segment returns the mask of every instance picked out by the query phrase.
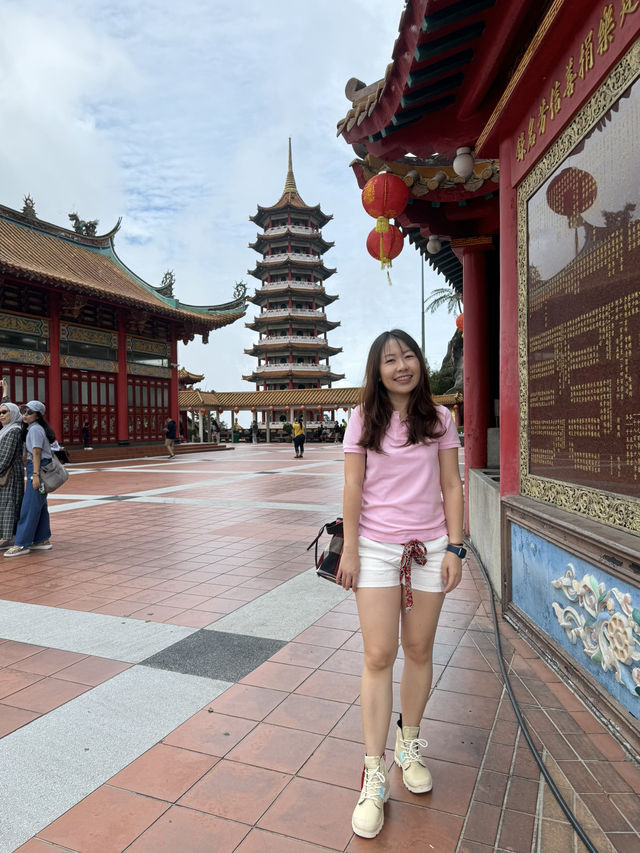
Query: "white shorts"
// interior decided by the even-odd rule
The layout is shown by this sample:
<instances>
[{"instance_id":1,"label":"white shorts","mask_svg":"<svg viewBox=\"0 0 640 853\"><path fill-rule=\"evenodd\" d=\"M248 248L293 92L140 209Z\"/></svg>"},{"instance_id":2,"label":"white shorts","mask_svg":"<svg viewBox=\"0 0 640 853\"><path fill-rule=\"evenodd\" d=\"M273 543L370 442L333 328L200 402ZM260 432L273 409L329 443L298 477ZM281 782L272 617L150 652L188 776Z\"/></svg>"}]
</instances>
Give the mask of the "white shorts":
<instances>
[{"instance_id":1,"label":"white shorts","mask_svg":"<svg viewBox=\"0 0 640 853\"><path fill-rule=\"evenodd\" d=\"M357 584L358 588L383 588L399 586L401 557L405 546L401 544L377 542L359 535L358 544L360 567ZM448 543L448 536L444 535L436 539L424 542L427 552L427 563L422 566L413 561L411 567L411 587L418 591L441 593L444 588L441 573L441 567Z\"/></svg>"}]
</instances>

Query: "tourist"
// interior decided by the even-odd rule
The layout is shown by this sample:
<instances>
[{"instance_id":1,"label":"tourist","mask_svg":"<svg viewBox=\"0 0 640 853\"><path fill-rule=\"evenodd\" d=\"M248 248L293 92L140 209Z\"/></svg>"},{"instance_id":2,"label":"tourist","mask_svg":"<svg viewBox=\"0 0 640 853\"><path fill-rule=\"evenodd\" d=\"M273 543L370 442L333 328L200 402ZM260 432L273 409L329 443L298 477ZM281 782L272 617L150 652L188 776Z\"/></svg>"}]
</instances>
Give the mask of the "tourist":
<instances>
[{"instance_id":1,"label":"tourist","mask_svg":"<svg viewBox=\"0 0 640 853\"><path fill-rule=\"evenodd\" d=\"M175 457L175 443L177 432L177 424L171 417L167 417L165 424L165 446L168 451L168 455L170 459Z\"/></svg>"},{"instance_id":2,"label":"tourist","mask_svg":"<svg viewBox=\"0 0 640 853\"><path fill-rule=\"evenodd\" d=\"M85 420L82 427L81 431L83 447L84 450L92 450L91 443L90 428L89 421Z\"/></svg>"},{"instance_id":3,"label":"tourist","mask_svg":"<svg viewBox=\"0 0 640 853\"><path fill-rule=\"evenodd\" d=\"M368 355L362 401L349 420L343 443L345 456L344 519L344 548L337 579L342 586L355 592L364 651L360 699L365 752L362 790L352 817L352 830L363 838L375 838L384 823L383 805L389 797L389 781L384 757L392 710L392 673L397 654L399 621L404 660L400 689L401 712L396 731L394 760L402 769L403 784L413 793L430 792L433 781L420 752L428 743L419 738L419 728L431 687L433 643L444 595L461 583L463 495L458 465L458 435L447 409L433 404L425 362L417 343L401 329L382 333L373 343Z\"/></svg>"},{"instance_id":4,"label":"tourist","mask_svg":"<svg viewBox=\"0 0 640 853\"><path fill-rule=\"evenodd\" d=\"M212 417L211 422L211 433L212 443L219 444L220 440L220 427L216 419Z\"/></svg>"},{"instance_id":5,"label":"tourist","mask_svg":"<svg viewBox=\"0 0 640 853\"><path fill-rule=\"evenodd\" d=\"M252 444L258 444L258 425L257 420L254 419L252 422L251 428Z\"/></svg>"},{"instance_id":6,"label":"tourist","mask_svg":"<svg viewBox=\"0 0 640 853\"><path fill-rule=\"evenodd\" d=\"M22 419L26 433L25 441L27 454L27 481L15 536L15 544L5 551L4 557L13 557L27 554L32 550L50 550L52 546L50 542L51 534L46 492L40 478L40 470L51 462L52 456L51 443L56 441L55 434L44 418L45 406L41 401L30 401L23 409Z\"/></svg>"},{"instance_id":7,"label":"tourist","mask_svg":"<svg viewBox=\"0 0 640 853\"><path fill-rule=\"evenodd\" d=\"M0 406L0 459L0 476L8 475L6 484L0 487L0 550L5 550L13 544L24 492L24 467L23 463L22 418L18 406L9 402L2 402Z\"/></svg>"},{"instance_id":8,"label":"tourist","mask_svg":"<svg viewBox=\"0 0 640 853\"><path fill-rule=\"evenodd\" d=\"M300 415L293 423L293 439L295 454L295 458L303 458L305 439L305 429L302 416Z\"/></svg>"}]
</instances>

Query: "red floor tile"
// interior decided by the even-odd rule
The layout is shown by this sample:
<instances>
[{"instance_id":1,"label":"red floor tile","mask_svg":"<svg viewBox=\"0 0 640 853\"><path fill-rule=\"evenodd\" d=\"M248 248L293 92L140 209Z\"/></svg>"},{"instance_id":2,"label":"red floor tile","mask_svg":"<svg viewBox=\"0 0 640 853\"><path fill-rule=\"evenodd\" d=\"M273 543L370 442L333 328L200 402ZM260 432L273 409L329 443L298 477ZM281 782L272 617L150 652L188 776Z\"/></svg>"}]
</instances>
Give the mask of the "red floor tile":
<instances>
[{"instance_id":1,"label":"red floor tile","mask_svg":"<svg viewBox=\"0 0 640 853\"><path fill-rule=\"evenodd\" d=\"M246 825L229 821L178 806L173 806L163 815L128 848L126 853L202 853L232 853L249 829Z\"/></svg>"},{"instance_id":2,"label":"red floor tile","mask_svg":"<svg viewBox=\"0 0 640 853\"><path fill-rule=\"evenodd\" d=\"M258 721L262 720L289 695L287 692L250 686L245 684L235 684L215 699L212 705L216 712Z\"/></svg>"},{"instance_id":3,"label":"red floor tile","mask_svg":"<svg viewBox=\"0 0 640 853\"><path fill-rule=\"evenodd\" d=\"M206 709L196 714L167 736L163 742L168 745L184 748L214 756L223 757L244 737L255 727L256 723L252 721L217 713L211 713Z\"/></svg>"},{"instance_id":4,"label":"red floor tile","mask_svg":"<svg viewBox=\"0 0 640 853\"><path fill-rule=\"evenodd\" d=\"M296 778L287 787L258 823L258 827L293 838L338 850L344 850L352 834L351 823L351 815L354 806L353 797L345 797L343 789L317 782ZM315 803L319 807L309 808L309 803Z\"/></svg>"},{"instance_id":5,"label":"red floor tile","mask_svg":"<svg viewBox=\"0 0 640 853\"><path fill-rule=\"evenodd\" d=\"M120 853L159 817L168 808L168 804L115 788L104 786L91 794L68 812L37 834L39 838L82 853Z\"/></svg>"},{"instance_id":6,"label":"red floor tile","mask_svg":"<svg viewBox=\"0 0 640 853\"><path fill-rule=\"evenodd\" d=\"M222 760L184 795L180 801L181 805L232 820L252 825L256 823L290 781L291 775L229 760Z\"/></svg>"},{"instance_id":7,"label":"red floor tile","mask_svg":"<svg viewBox=\"0 0 640 853\"><path fill-rule=\"evenodd\" d=\"M275 710L266 717L265 722L294 729L298 729L319 734L327 734L336 724L349 708L348 704L296 694L292 694L282 701Z\"/></svg>"},{"instance_id":8,"label":"red floor tile","mask_svg":"<svg viewBox=\"0 0 640 853\"><path fill-rule=\"evenodd\" d=\"M55 678L42 678L41 680L4 698L4 704L39 713L45 713L61 705L82 694L89 688L85 685L81 685Z\"/></svg>"},{"instance_id":9,"label":"red floor tile","mask_svg":"<svg viewBox=\"0 0 640 853\"><path fill-rule=\"evenodd\" d=\"M0 738L10 733L27 724L40 716L38 712L30 711L0 703Z\"/></svg>"},{"instance_id":10,"label":"red floor tile","mask_svg":"<svg viewBox=\"0 0 640 853\"><path fill-rule=\"evenodd\" d=\"M305 668L276 663L268 661L258 667L242 679L240 683L249 684L258 687L265 687L290 691L295 690L303 681L309 677L309 670Z\"/></svg>"},{"instance_id":11,"label":"red floor tile","mask_svg":"<svg viewBox=\"0 0 640 853\"><path fill-rule=\"evenodd\" d=\"M321 736L307 732L283 728L276 726L260 723L226 756L231 760L292 774L296 773L322 740Z\"/></svg>"},{"instance_id":12,"label":"red floor tile","mask_svg":"<svg viewBox=\"0 0 640 853\"><path fill-rule=\"evenodd\" d=\"M130 668L131 664L104 658L90 656L57 672L55 678L91 686L95 686Z\"/></svg>"},{"instance_id":13,"label":"red floor tile","mask_svg":"<svg viewBox=\"0 0 640 853\"><path fill-rule=\"evenodd\" d=\"M209 771L218 759L214 757L164 744L158 744L133 762L109 780L107 784L159 799L174 802Z\"/></svg>"}]
</instances>

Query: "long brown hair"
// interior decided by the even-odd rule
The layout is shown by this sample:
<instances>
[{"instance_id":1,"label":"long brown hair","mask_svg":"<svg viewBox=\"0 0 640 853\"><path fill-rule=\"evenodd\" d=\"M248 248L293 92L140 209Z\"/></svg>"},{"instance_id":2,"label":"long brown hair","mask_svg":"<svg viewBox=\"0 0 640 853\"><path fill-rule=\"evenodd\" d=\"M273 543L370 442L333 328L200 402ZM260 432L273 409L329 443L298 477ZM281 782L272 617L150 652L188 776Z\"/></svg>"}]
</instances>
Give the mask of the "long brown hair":
<instances>
[{"instance_id":1,"label":"long brown hair","mask_svg":"<svg viewBox=\"0 0 640 853\"><path fill-rule=\"evenodd\" d=\"M420 380L410 395L407 414L408 428L407 445L423 443L442 436L445 431L442 425L432 398L427 368L423 355L415 340L403 330L394 329L382 333L373 341L368 355L361 401L363 417L363 429L359 444L365 448L380 452L382 443L394 410L387 391L381 379L380 364L384 349L389 340L394 339L402 343L416 355L420 368Z\"/></svg>"}]
</instances>

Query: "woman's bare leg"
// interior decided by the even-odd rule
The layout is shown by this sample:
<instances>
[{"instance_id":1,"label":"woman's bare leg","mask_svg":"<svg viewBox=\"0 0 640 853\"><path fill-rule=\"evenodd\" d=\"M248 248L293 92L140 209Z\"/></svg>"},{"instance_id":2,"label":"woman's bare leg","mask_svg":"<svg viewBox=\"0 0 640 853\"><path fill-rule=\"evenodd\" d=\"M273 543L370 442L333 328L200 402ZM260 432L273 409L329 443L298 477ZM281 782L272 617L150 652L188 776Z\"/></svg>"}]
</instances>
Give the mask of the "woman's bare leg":
<instances>
[{"instance_id":1,"label":"woman's bare leg","mask_svg":"<svg viewBox=\"0 0 640 853\"><path fill-rule=\"evenodd\" d=\"M360 588L355 592L364 647L364 662L361 680L361 692L360 699L365 750L366 755L383 757L389 728L392 708L392 672L398 649L398 629L400 605L400 586L389 588Z\"/></svg>"},{"instance_id":2,"label":"woman's bare leg","mask_svg":"<svg viewBox=\"0 0 640 853\"><path fill-rule=\"evenodd\" d=\"M433 649L435 634L444 597L443 593L430 593L413 590L414 605L411 611L402 614L401 639L404 656L404 664L400 691L403 726L419 727L426 705L431 687L433 674Z\"/></svg>"}]
</instances>

